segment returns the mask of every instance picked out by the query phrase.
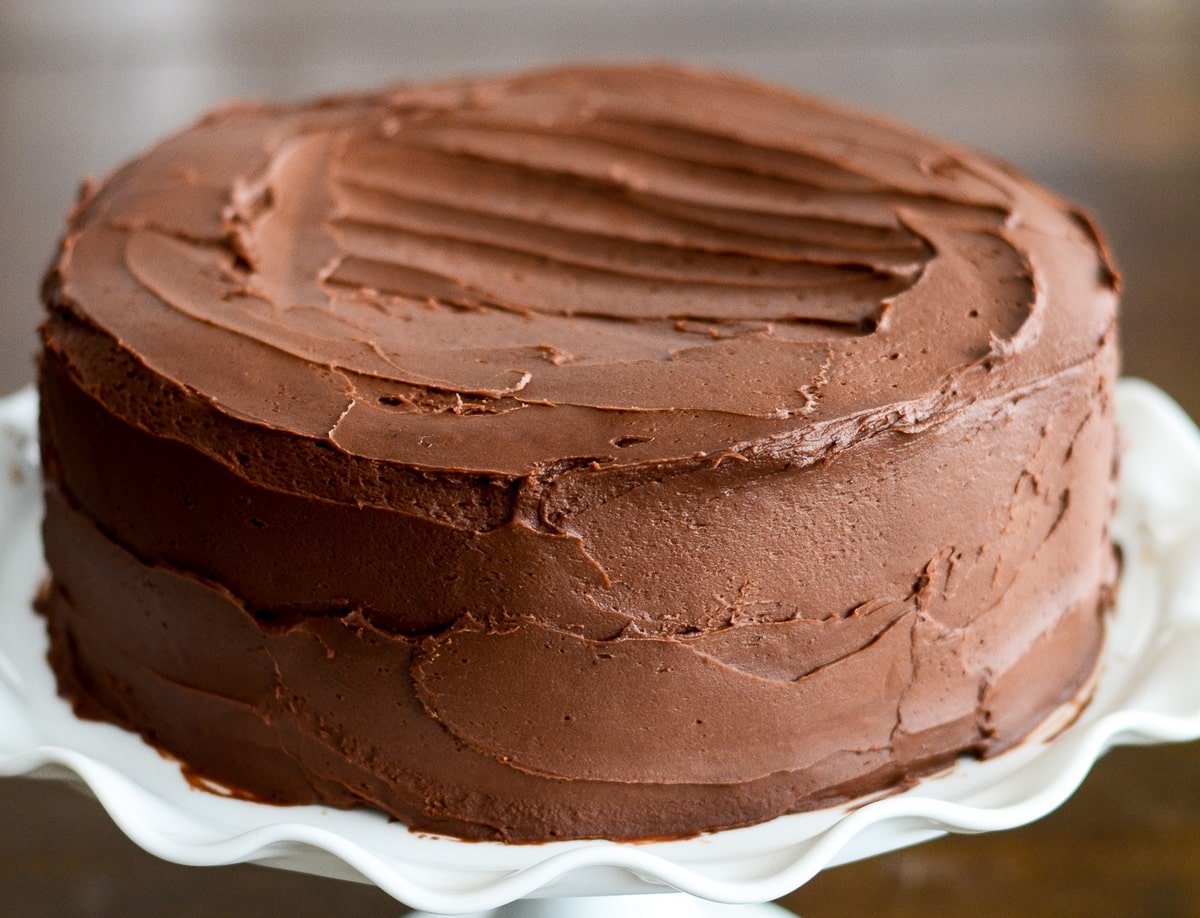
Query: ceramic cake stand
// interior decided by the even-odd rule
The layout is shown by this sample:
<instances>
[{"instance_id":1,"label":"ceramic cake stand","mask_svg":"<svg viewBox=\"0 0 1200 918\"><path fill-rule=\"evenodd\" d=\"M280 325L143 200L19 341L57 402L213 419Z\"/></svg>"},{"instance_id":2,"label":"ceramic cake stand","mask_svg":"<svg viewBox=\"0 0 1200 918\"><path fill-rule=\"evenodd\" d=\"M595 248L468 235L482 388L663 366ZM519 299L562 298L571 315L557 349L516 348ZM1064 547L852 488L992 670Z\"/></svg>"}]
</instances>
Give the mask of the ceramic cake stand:
<instances>
[{"instance_id":1,"label":"ceramic cake stand","mask_svg":"<svg viewBox=\"0 0 1200 918\"><path fill-rule=\"evenodd\" d=\"M269 806L230 799L190 788L177 768L133 735L109 725L78 721L55 692L42 624L30 610L30 600L44 573L39 539L40 497L35 444L35 397L28 390L0 402L0 774L71 778L86 785L125 833L147 851L171 861L195 866L251 862L375 884L397 900L432 913L573 916L783 915L783 910L761 904L798 888L824 868L904 847L950 832L984 832L1011 828L1039 819L1066 801L1098 758L1111 746L1200 739L1200 434L1174 402L1146 383L1123 380L1118 389L1118 413L1126 443L1115 532L1124 550L1124 574L1090 704L1065 706L1032 738L992 761L965 760L903 793L685 840L639 844L590 841L511 846L418 835L372 811Z\"/></svg>"}]
</instances>

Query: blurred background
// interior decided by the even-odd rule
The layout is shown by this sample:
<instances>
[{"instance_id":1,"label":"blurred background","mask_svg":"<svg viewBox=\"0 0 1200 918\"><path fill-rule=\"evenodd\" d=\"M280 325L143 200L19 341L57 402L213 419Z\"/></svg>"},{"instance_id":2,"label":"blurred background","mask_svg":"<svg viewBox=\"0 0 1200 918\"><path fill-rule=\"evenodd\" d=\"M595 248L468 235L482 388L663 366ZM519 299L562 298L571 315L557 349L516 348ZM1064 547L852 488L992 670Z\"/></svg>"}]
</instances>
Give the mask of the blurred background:
<instances>
[{"instance_id":1,"label":"blurred background","mask_svg":"<svg viewBox=\"0 0 1200 918\"><path fill-rule=\"evenodd\" d=\"M1200 3L1160 0L956 2L945 0L862 0L840 3L703 0L326 0L0 0L0 395L31 380L40 280L80 177L100 176L147 144L230 96L289 98L431 76L493 71L567 59L668 58L732 68L876 111L999 155L1092 211L1111 241L1126 280L1122 323L1126 373L1154 380L1200 419ZM808 916L891 915L1200 915L1200 745L1114 752L1065 808L1034 827L996 835L952 838L822 875L783 904ZM372 889L245 866L201 872L157 862L126 840L94 803L57 785L5 780L0 783L0 912L25 916L62 915L397 914L403 911Z\"/></svg>"}]
</instances>

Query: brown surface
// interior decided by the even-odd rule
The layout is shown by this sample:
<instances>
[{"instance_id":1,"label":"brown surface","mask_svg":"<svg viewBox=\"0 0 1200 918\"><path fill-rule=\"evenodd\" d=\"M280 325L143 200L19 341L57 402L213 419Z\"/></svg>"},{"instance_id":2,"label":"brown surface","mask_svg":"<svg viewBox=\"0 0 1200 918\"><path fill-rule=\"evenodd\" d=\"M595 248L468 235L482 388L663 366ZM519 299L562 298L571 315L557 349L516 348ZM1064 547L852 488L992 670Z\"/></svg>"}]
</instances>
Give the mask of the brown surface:
<instances>
[{"instance_id":1,"label":"brown surface","mask_svg":"<svg viewBox=\"0 0 1200 918\"><path fill-rule=\"evenodd\" d=\"M229 107L154 147L82 200L46 286L40 388L52 661L69 695L92 714L140 731L205 778L273 803L373 804L414 829L498 840L675 837L750 823L883 789L969 752L988 756L1010 745L1077 688L1093 665L1117 567L1107 531L1114 487L1117 277L1086 218L994 161L743 77L659 64L548 68L476 81L425 84L298 107Z\"/></svg>"},{"instance_id":2,"label":"brown surface","mask_svg":"<svg viewBox=\"0 0 1200 918\"><path fill-rule=\"evenodd\" d=\"M623 14L572 3L570 17L538 15L543 3L524 4L518 19L456 3L410 2L403 24L386 5L364 6L343 20L315 5L262 4L217 23L195 13L175 22L161 15L126 24L118 14L80 25L52 4L0 4L0 301L11 304L0 317L0 390L29 379L35 286L77 174L100 171L214 100L238 93L289 95L407 75L508 66L550 57L661 54L731 65L877 109L1005 155L1050 186L1090 204L1109 235L1127 279L1123 328L1128 372L1151 378L1200 416L1194 309L1200 276L1197 200L1200 177L1200 28L1196 17L1165 5L1018 4L1002 23L946 14L935 5L863 4L852 15L763 6L733 15L722 5L630 4ZM788 901L809 916L853 914L1200 914L1200 745L1114 752L1063 810L1034 827L995 835L946 840L823 875ZM125 841L96 806L59 786L0 782L0 889L7 912L35 915L390 913L390 902L373 890L248 867L202 872L156 862Z\"/></svg>"}]
</instances>

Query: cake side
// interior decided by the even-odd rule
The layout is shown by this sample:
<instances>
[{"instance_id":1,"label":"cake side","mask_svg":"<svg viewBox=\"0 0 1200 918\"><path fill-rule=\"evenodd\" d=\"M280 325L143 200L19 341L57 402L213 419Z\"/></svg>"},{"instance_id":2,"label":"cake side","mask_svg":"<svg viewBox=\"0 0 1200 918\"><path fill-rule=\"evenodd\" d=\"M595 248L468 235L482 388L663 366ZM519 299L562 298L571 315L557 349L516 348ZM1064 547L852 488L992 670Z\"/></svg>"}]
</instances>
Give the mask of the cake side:
<instances>
[{"instance_id":1,"label":"cake side","mask_svg":"<svg viewBox=\"0 0 1200 918\"><path fill-rule=\"evenodd\" d=\"M41 376L47 493L46 546L54 581L44 600L61 687L86 712L137 729L196 773L268 801L376 805L412 826L471 838L660 837L738 825L892 786L967 751L985 755L1014 743L1081 684L1097 655L1115 572L1107 526L1112 500L1115 277L1087 219L1002 166L888 125L736 78L659 68L597 68L398 91L292 108L227 110L161 145L85 196L48 283Z\"/></svg>"},{"instance_id":2,"label":"cake side","mask_svg":"<svg viewBox=\"0 0 1200 918\"><path fill-rule=\"evenodd\" d=\"M49 604L64 682L120 723L140 729L199 773L265 799L287 802L372 802L412 825L467 836L530 840L574 834L645 838L741 824L901 782L964 751L984 753L1008 746L1074 691L1099 647L1111 557L1101 536L1108 492L1082 493L1077 473L1103 474L1103 414L1075 437L1067 423L1043 448L1050 462L1073 453L1061 467L1006 462L1012 484L991 509L1008 533L971 524L946 533L970 551L949 546L912 569L898 592L831 617L818 589L800 617L778 621L749 608L710 628L689 624L665 634L588 638L526 615L501 626L465 616L444 632L408 636L378 627L363 609L252 610L211 579L141 559L117 545L57 494L50 498L46 543L58 585ZM1012 422L1003 409L989 427L972 431L981 452L964 452L960 431L947 430L938 448L898 460L897 478L951 462L968 464L985 483L1003 466L987 455L1003 445L988 436ZM833 494L808 523L850 532L880 524L869 508L848 514ZM812 468L772 483L770 501L795 506L829 471ZM229 506L287 524L262 496L217 483ZM1022 399L1023 421L1061 408L1062 393L1049 390ZM809 552L812 534L774 530L773 549L781 554ZM911 519L878 535L901 552L915 536ZM875 484L879 454L864 457L848 485ZM138 495L121 476L110 475L114 504L131 506ZM180 527L185 546L238 533ZM976 487L955 505L969 513L995 489ZM102 439L97 449L134 469L136 452L110 450ZM93 429L78 412L71 427L90 443ZM936 520L942 503L911 508ZM381 548L398 541L371 527ZM736 518L748 508L738 500L725 511ZM422 595L436 607L440 599L433 584ZM157 467L174 470L169 453ZM839 584L815 580L829 593Z\"/></svg>"}]
</instances>

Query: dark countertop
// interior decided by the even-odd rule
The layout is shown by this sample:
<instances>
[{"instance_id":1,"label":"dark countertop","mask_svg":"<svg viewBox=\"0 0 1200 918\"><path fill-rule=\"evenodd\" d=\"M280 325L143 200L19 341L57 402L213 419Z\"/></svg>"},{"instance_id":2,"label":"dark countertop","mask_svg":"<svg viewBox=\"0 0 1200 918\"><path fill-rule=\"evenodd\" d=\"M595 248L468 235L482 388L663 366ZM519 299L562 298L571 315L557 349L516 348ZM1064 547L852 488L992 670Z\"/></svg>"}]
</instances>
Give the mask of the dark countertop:
<instances>
[{"instance_id":1,"label":"dark countertop","mask_svg":"<svg viewBox=\"0 0 1200 918\"><path fill-rule=\"evenodd\" d=\"M31 378L37 285L79 176L99 173L220 99L241 94L286 97L436 74L490 70L575 57L668 57L733 67L876 110L1000 154L1057 190L1088 205L1109 237L1126 279L1122 324L1126 373L1155 381L1200 418L1200 8L1182 3L1009 2L1002 16L942 0L867 0L853 4L660 0L478 2L418 0L328 4L280 0L239 5L121 0L85 5L59 0L0 0L0 360L0 393ZM1068 805L1036 825L1004 833L949 838L823 874L784 903L812 918L847 915L1200 915L1200 745L1119 750L1106 757ZM374 889L252 867L191 870L154 860L125 839L95 803L58 784L0 780L0 912L30 916L290 914L396 914L403 911Z\"/></svg>"}]
</instances>

